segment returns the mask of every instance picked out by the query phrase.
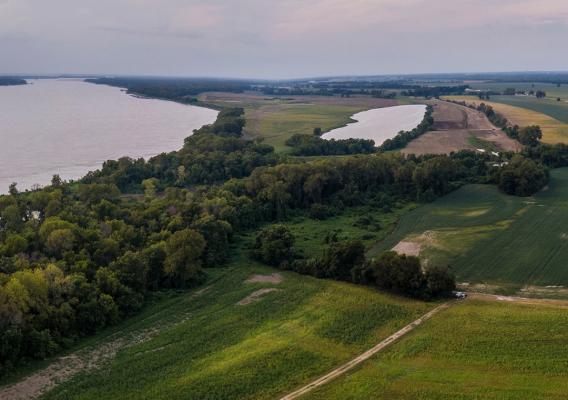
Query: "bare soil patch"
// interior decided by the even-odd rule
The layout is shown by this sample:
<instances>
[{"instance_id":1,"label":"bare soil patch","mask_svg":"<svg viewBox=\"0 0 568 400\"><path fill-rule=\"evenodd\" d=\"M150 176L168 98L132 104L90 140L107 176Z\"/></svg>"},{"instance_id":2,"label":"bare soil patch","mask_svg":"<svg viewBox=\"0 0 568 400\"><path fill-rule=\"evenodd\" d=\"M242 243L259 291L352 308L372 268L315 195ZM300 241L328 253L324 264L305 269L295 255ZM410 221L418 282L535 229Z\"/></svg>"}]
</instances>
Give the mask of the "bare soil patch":
<instances>
[{"instance_id":1,"label":"bare soil patch","mask_svg":"<svg viewBox=\"0 0 568 400\"><path fill-rule=\"evenodd\" d=\"M236 304L241 305L247 305L254 302L261 300L262 297L268 293L280 290L281 289L271 288L264 288L256 291L252 293L248 296L241 300Z\"/></svg>"},{"instance_id":2,"label":"bare soil patch","mask_svg":"<svg viewBox=\"0 0 568 400\"><path fill-rule=\"evenodd\" d=\"M92 370L100 367L115 357L119 350L144 342L150 339L161 330L157 328L151 328L127 336L114 339L100 345L73 353L67 356L60 357L53 362L47 367L25 378L19 382L1 389L0 390L0 399L5 400L27 400L37 398L52 389L58 384L71 378L80 372Z\"/></svg>"},{"instance_id":3,"label":"bare soil patch","mask_svg":"<svg viewBox=\"0 0 568 400\"><path fill-rule=\"evenodd\" d=\"M492 125L483 113L457 104L437 100L430 103L433 108L434 130L427 133L410 142L401 152L408 154L445 154L462 150L477 150L470 142L470 135L478 138L491 143L497 148L503 151L519 151L523 148L518 142L506 136L504 132Z\"/></svg>"},{"instance_id":4,"label":"bare soil patch","mask_svg":"<svg viewBox=\"0 0 568 400\"><path fill-rule=\"evenodd\" d=\"M407 241L400 241L396 246L391 249L399 254L403 254L409 256L414 256L418 257L420 254L421 248L421 244L419 243Z\"/></svg>"},{"instance_id":5,"label":"bare soil patch","mask_svg":"<svg viewBox=\"0 0 568 400\"><path fill-rule=\"evenodd\" d=\"M278 284L282 282L283 278L283 277L280 273L276 272L275 273L267 275L259 275L261 274L251 276L244 282L247 283L267 283Z\"/></svg>"}]
</instances>

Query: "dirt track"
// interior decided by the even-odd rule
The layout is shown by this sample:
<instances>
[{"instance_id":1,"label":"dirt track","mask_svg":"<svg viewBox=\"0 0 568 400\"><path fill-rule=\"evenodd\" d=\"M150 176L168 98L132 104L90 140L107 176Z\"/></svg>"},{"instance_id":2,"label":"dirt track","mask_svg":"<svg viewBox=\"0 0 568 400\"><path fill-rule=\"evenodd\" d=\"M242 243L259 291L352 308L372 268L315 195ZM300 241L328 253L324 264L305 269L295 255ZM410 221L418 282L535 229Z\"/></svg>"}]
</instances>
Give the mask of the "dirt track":
<instances>
[{"instance_id":1,"label":"dirt track","mask_svg":"<svg viewBox=\"0 0 568 400\"><path fill-rule=\"evenodd\" d=\"M342 365L329 373L291 393L280 398L280 400L291 400L296 399L303 395L320 386L324 385L337 377L342 375L373 356L426 321L441 311L447 309L453 303L447 302L435 308L416 320L382 341L372 348L348 362Z\"/></svg>"},{"instance_id":2,"label":"dirt track","mask_svg":"<svg viewBox=\"0 0 568 400\"><path fill-rule=\"evenodd\" d=\"M433 115L434 121L434 130L423 135L409 143L401 152L408 154L445 154L461 150L476 150L475 146L470 143L470 137L474 136L492 144L498 149L508 151L521 151L521 145L508 137L499 129L492 125L485 115L480 112L467 107L443 101L436 100L431 103L434 109Z\"/></svg>"},{"instance_id":3,"label":"dirt track","mask_svg":"<svg viewBox=\"0 0 568 400\"><path fill-rule=\"evenodd\" d=\"M506 296L490 294L483 293L469 292L467 298L475 300L491 301L512 303L532 305L549 306L563 308L568 308L568 300L549 299L539 298L532 298L512 296Z\"/></svg>"}]
</instances>

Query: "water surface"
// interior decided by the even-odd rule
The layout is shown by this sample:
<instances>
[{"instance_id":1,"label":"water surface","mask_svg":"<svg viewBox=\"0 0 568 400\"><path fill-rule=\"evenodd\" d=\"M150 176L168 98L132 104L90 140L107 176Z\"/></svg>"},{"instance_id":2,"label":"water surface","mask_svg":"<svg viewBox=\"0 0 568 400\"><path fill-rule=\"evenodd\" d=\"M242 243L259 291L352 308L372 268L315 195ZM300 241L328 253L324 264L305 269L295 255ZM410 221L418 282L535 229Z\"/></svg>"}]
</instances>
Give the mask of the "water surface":
<instances>
[{"instance_id":1,"label":"water surface","mask_svg":"<svg viewBox=\"0 0 568 400\"><path fill-rule=\"evenodd\" d=\"M118 88L92 84L77 80L54 80L30 80L28 85L0 87L0 193L6 193L10 183L17 182L20 190L31 188L35 184L44 185L49 183L53 174L58 174L64 179L77 179L87 172L101 167L104 161L125 156L146 158L160 153L180 149L184 139L196 129L215 120L217 112L206 108L184 105L164 100L134 98Z\"/></svg>"},{"instance_id":2,"label":"water surface","mask_svg":"<svg viewBox=\"0 0 568 400\"><path fill-rule=\"evenodd\" d=\"M406 131L414 129L423 120L426 110L426 105L404 105L374 109L354 114L351 118L356 121L343 127L332 130L321 136L325 139L346 139L350 138L367 139L371 139L375 141L375 145L380 146L387 139L393 138L401 131Z\"/></svg>"}]
</instances>

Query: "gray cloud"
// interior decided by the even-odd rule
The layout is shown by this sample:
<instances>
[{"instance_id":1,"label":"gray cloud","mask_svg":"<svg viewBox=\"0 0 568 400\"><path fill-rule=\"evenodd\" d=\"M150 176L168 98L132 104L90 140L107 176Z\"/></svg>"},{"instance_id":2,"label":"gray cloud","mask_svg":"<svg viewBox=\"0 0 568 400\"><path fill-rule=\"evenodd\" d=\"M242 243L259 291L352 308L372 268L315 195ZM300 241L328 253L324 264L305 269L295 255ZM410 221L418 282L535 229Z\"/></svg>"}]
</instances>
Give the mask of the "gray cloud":
<instances>
[{"instance_id":1,"label":"gray cloud","mask_svg":"<svg viewBox=\"0 0 568 400\"><path fill-rule=\"evenodd\" d=\"M255 77L288 77L343 74L369 74L455 71L568 70L568 53L563 51L568 33L568 2L560 0L330 0L55 0L0 0L0 73L96 73Z\"/></svg>"}]
</instances>

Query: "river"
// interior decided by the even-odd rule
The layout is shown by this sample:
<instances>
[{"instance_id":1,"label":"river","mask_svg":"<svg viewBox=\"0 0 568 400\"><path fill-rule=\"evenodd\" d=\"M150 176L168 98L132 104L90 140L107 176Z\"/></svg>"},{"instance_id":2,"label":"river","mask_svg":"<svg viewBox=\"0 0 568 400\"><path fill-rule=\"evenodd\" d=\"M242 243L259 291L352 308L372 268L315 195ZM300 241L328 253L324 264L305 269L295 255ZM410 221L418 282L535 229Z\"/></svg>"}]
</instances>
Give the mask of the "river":
<instances>
[{"instance_id":1,"label":"river","mask_svg":"<svg viewBox=\"0 0 568 400\"><path fill-rule=\"evenodd\" d=\"M217 111L201 107L183 105L175 102L152 99L137 98L127 94L120 88L91 84L80 80L62 79L29 80L29 85L0 87L0 193L6 193L11 182L17 182L19 190L30 189L33 185L47 185L55 173L65 180L79 178L89 171L100 168L104 161L125 156L147 158L160 153L176 150L182 147L184 138L191 135L192 131L215 120Z\"/></svg>"}]
</instances>

